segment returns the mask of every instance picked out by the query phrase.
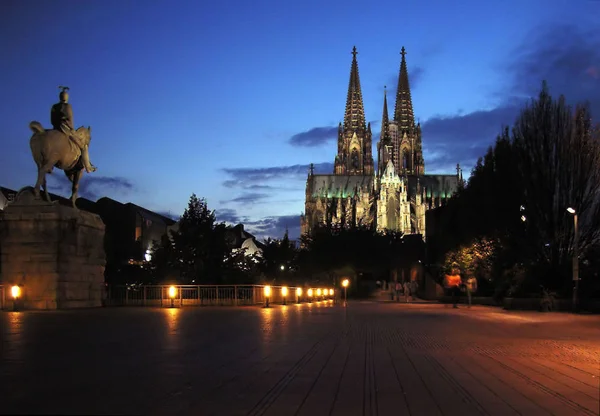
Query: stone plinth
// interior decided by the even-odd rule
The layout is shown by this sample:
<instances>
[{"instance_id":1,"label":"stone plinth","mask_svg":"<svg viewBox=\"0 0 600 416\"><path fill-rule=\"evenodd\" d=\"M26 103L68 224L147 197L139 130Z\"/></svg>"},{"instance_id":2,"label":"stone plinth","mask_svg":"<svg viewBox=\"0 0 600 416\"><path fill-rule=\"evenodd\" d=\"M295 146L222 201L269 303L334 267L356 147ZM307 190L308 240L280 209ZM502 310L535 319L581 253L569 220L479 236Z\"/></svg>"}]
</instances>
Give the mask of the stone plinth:
<instances>
[{"instance_id":1,"label":"stone plinth","mask_svg":"<svg viewBox=\"0 0 600 416\"><path fill-rule=\"evenodd\" d=\"M19 306L25 309L60 309L101 306L105 297L104 270L105 263L104 240L105 226L101 218L97 215L70 207L34 199L30 189L25 188L18 194L13 203L0 213L0 279L5 287L7 307L12 307L12 300L10 296L10 287L16 284L21 286L22 296Z\"/></svg>"}]
</instances>

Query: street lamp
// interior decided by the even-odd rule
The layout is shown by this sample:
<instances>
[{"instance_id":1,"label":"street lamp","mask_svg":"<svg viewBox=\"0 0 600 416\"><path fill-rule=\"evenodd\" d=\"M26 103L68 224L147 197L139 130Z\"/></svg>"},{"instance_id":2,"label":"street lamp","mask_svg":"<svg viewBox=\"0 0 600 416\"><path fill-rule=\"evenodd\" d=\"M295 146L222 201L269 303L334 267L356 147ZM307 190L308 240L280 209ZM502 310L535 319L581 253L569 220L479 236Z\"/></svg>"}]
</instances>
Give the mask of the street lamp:
<instances>
[{"instance_id":1,"label":"street lamp","mask_svg":"<svg viewBox=\"0 0 600 416\"><path fill-rule=\"evenodd\" d=\"M280 268L282 271L285 270L285 266L283 265L281 265Z\"/></svg>"},{"instance_id":2,"label":"street lamp","mask_svg":"<svg viewBox=\"0 0 600 416\"><path fill-rule=\"evenodd\" d=\"M170 286L168 290L168 295L171 300L171 307L174 307L174 298L175 298L177 294L177 290L175 286Z\"/></svg>"},{"instance_id":3,"label":"street lamp","mask_svg":"<svg viewBox=\"0 0 600 416\"><path fill-rule=\"evenodd\" d=\"M320 301L320 299L318 298L320 298L322 294L322 291L319 287L316 292L316 294L318 299L316 300Z\"/></svg>"},{"instance_id":4,"label":"street lamp","mask_svg":"<svg viewBox=\"0 0 600 416\"><path fill-rule=\"evenodd\" d=\"M271 295L271 287L268 285L264 287L265 305L266 308L270 307L269 306L269 299Z\"/></svg>"},{"instance_id":5,"label":"street lamp","mask_svg":"<svg viewBox=\"0 0 600 416\"><path fill-rule=\"evenodd\" d=\"M312 287L311 289L310 287L307 292L308 298L309 298L309 302L312 303L313 291Z\"/></svg>"},{"instance_id":6,"label":"street lamp","mask_svg":"<svg viewBox=\"0 0 600 416\"><path fill-rule=\"evenodd\" d=\"M573 310L577 311L578 296L579 278L579 263L578 256L579 258L578 247L579 243L578 238L578 216L576 211L573 207L568 207L566 211L573 215L574 225L574 231L573 254L572 277L574 282L573 295L572 301L573 305Z\"/></svg>"},{"instance_id":7,"label":"street lamp","mask_svg":"<svg viewBox=\"0 0 600 416\"><path fill-rule=\"evenodd\" d=\"M303 288L299 287L296 289L297 303L300 303L300 299L302 294L302 289Z\"/></svg>"},{"instance_id":8,"label":"street lamp","mask_svg":"<svg viewBox=\"0 0 600 416\"><path fill-rule=\"evenodd\" d=\"M11 294L13 298L13 310L16 311L18 310L18 306L17 305L18 300L21 295L21 288L17 285L13 285L11 288Z\"/></svg>"},{"instance_id":9,"label":"street lamp","mask_svg":"<svg viewBox=\"0 0 600 416\"><path fill-rule=\"evenodd\" d=\"M347 304L347 288L349 285L349 281L348 279L344 279L342 282L342 285L344 289L344 300L346 306Z\"/></svg>"},{"instance_id":10,"label":"street lamp","mask_svg":"<svg viewBox=\"0 0 600 416\"><path fill-rule=\"evenodd\" d=\"M288 288L284 286L285 287L282 287L281 291L283 299L283 305L287 305L286 304L288 293Z\"/></svg>"}]
</instances>

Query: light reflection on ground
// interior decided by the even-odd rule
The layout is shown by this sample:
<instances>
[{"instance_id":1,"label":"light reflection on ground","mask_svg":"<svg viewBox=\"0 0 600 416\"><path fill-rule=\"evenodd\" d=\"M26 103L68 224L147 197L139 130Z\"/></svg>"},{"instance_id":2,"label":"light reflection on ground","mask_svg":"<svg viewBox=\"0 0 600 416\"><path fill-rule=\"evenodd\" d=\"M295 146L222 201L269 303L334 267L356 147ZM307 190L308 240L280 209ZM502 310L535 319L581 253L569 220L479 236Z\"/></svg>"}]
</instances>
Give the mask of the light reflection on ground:
<instances>
[{"instance_id":1,"label":"light reflection on ground","mask_svg":"<svg viewBox=\"0 0 600 416\"><path fill-rule=\"evenodd\" d=\"M291 414L352 413L352 409L391 414L435 414L446 408L460 414L483 413L473 407L476 403L488 413L520 414L589 414L598 400L600 368L600 317L511 312L485 307L451 309L438 304L349 303L347 307L329 300L269 307L108 308L76 311L0 313L0 394L3 413L194 414L246 414L253 409L255 414Z\"/></svg>"}]
</instances>

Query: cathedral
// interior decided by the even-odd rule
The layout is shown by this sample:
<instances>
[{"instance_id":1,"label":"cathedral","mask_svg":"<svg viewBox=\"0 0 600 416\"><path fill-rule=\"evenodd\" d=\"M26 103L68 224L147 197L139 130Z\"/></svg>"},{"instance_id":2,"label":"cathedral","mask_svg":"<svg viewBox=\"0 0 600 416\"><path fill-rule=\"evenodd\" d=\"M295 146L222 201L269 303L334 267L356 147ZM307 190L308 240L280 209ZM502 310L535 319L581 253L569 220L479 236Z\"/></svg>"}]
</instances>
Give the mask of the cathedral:
<instances>
[{"instance_id":1,"label":"cathedral","mask_svg":"<svg viewBox=\"0 0 600 416\"><path fill-rule=\"evenodd\" d=\"M425 174L420 123L415 123L404 46L401 51L401 61L393 117L390 121L388 113L387 95L384 89L380 139L376 145L377 163L374 163L371 125L366 121L359 75L356 46L354 48L344 118L338 128L337 153L332 174L315 174L312 163L306 183L305 211L301 218L301 234L309 233L316 225L343 226L361 225L373 228L380 232L391 231L425 236L425 211L442 205L453 195L462 179L462 172L458 164L455 174Z\"/></svg>"}]
</instances>

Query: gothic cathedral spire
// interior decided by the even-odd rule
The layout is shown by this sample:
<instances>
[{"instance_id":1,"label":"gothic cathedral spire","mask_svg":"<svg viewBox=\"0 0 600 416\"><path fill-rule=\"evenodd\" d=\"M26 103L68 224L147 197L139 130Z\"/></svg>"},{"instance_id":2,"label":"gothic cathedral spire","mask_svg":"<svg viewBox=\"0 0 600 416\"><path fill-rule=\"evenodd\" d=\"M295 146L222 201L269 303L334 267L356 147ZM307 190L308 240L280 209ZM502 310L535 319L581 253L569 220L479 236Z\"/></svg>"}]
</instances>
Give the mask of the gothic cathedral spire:
<instances>
[{"instance_id":1,"label":"gothic cathedral spire","mask_svg":"<svg viewBox=\"0 0 600 416\"><path fill-rule=\"evenodd\" d=\"M346 105L344 120L344 128L347 129L357 130L366 128L366 124L363 101L356 55L358 53L354 45L352 53L353 57L351 68Z\"/></svg>"},{"instance_id":2,"label":"gothic cathedral spire","mask_svg":"<svg viewBox=\"0 0 600 416\"><path fill-rule=\"evenodd\" d=\"M410 89L406 61L405 59L406 51L402 46L401 53L402 56L399 74L394 115L394 121L398 123L398 127L401 132L412 131L414 127L414 116Z\"/></svg>"},{"instance_id":3,"label":"gothic cathedral spire","mask_svg":"<svg viewBox=\"0 0 600 416\"><path fill-rule=\"evenodd\" d=\"M353 58L352 60L346 105L343 124L341 122L338 131L338 153L335 159L334 173L337 175L372 175L374 171L372 152L372 134L370 126L366 121L358 68L356 46L352 51Z\"/></svg>"},{"instance_id":4,"label":"gothic cathedral spire","mask_svg":"<svg viewBox=\"0 0 600 416\"><path fill-rule=\"evenodd\" d=\"M386 168L388 160L393 160L393 145L389 129L389 121L387 99L387 87L384 85L384 99L382 117L380 139L378 143L378 172L382 174Z\"/></svg>"}]
</instances>

